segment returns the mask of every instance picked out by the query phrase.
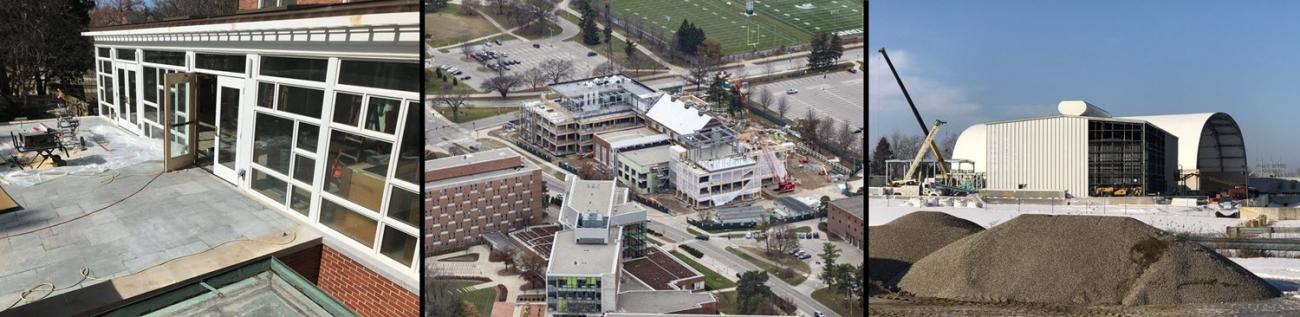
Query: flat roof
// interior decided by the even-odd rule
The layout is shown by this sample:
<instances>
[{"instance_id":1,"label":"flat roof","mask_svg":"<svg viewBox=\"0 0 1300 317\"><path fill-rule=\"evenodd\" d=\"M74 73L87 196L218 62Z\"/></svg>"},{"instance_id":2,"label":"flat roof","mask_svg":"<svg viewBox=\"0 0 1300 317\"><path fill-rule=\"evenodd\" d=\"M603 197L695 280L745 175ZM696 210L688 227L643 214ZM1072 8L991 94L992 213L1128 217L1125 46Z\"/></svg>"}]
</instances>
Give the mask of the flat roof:
<instances>
[{"instance_id":1,"label":"flat roof","mask_svg":"<svg viewBox=\"0 0 1300 317\"><path fill-rule=\"evenodd\" d=\"M655 291L630 291L617 294L618 311L640 313L663 314L698 308L708 303L712 303L718 301L712 294L705 292L698 293L687 290L676 290L668 291L659 290Z\"/></svg>"},{"instance_id":2,"label":"flat roof","mask_svg":"<svg viewBox=\"0 0 1300 317\"><path fill-rule=\"evenodd\" d=\"M852 215L860 219L864 219L864 212L865 200L864 196L856 196L854 197L849 197L831 201L830 204L848 212Z\"/></svg>"},{"instance_id":3,"label":"flat roof","mask_svg":"<svg viewBox=\"0 0 1300 317\"><path fill-rule=\"evenodd\" d=\"M200 316L219 312L224 316L358 316L338 301L276 259L271 258L242 266L236 269L184 285L166 292L112 310L106 315L138 315L142 314L157 315Z\"/></svg>"},{"instance_id":4,"label":"flat roof","mask_svg":"<svg viewBox=\"0 0 1300 317\"><path fill-rule=\"evenodd\" d=\"M627 77L619 74L609 76L585 78L549 85L548 88L564 97L578 97L590 92L599 92L621 90L627 91L633 95L640 96L654 93L653 89L648 87L633 79Z\"/></svg>"},{"instance_id":5,"label":"flat roof","mask_svg":"<svg viewBox=\"0 0 1300 317\"><path fill-rule=\"evenodd\" d=\"M157 156L147 161L105 171L85 171L47 180L27 187L5 186L6 191L25 209L0 214L0 281L0 302L13 303L24 290L42 283L51 282L61 287L72 284L84 267L100 280L121 277L154 267L166 262L203 252L222 243L242 239L255 239L292 230L302 225L298 221L253 199L224 181L201 169L195 168L159 174L162 169L161 150L153 153L140 152L144 157ZM102 156L106 161L122 160L133 142L153 141L147 138L127 135L119 129L98 129L96 125L112 124L99 117L83 117L79 134L94 131L105 133L103 146L118 152L119 156ZM97 279L75 284L52 295L105 283ZM89 155L68 158L70 168L90 163ZM110 184L102 184L103 176L113 176Z\"/></svg>"},{"instance_id":6,"label":"flat roof","mask_svg":"<svg viewBox=\"0 0 1300 317\"><path fill-rule=\"evenodd\" d=\"M579 213L594 213L605 216L610 217L615 200L616 181L575 180L571 185L569 190L565 197L565 206L570 208Z\"/></svg>"},{"instance_id":7,"label":"flat roof","mask_svg":"<svg viewBox=\"0 0 1300 317\"><path fill-rule=\"evenodd\" d=\"M454 156L426 161L424 167L424 171L433 171L497 160L507 159L521 156L519 154L507 148L500 148L474 153Z\"/></svg>"},{"instance_id":8,"label":"flat roof","mask_svg":"<svg viewBox=\"0 0 1300 317\"><path fill-rule=\"evenodd\" d=\"M614 243L602 244L578 244L573 230L564 230L556 233L552 248L547 275L588 275L615 274L615 262L620 259L621 241L618 236L622 230L610 230L610 241L618 241Z\"/></svg>"},{"instance_id":9,"label":"flat roof","mask_svg":"<svg viewBox=\"0 0 1300 317\"><path fill-rule=\"evenodd\" d=\"M658 133L644 127L632 129L601 133L595 135L596 137L604 140L609 143L610 147L615 149L625 147L651 143L667 141L670 139L667 134Z\"/></svg>"},{"instance_id":10,"label":"flat roof","mask_svg":"<svg viewBox=\"0 0 1300 317\"><path fill-rule=\"evenodd\" d=\"M663 164L665 164L671 160L671 153L668 149L668 145L648 148L619 153L618 155L626 157L628 160L641 166L653 166Z\"/></svg>"},{"instance_id":11,"label":"flat roof","mask_svg":"<svg viewBox=\"0 0 1300 317\"><path fill-rule=\"evenodd\" d=\"M347 3L329 4L307 4L293 5L283 8L239 11L231 15L208 17L194 17L168 20L90 28L88 32L94 32L158 28L229 23L268 21L351 15L404 12L419 12L421 7L419 2L414 0L375 0L371 1L356 1Z\"/></svg>"}]
</instances>

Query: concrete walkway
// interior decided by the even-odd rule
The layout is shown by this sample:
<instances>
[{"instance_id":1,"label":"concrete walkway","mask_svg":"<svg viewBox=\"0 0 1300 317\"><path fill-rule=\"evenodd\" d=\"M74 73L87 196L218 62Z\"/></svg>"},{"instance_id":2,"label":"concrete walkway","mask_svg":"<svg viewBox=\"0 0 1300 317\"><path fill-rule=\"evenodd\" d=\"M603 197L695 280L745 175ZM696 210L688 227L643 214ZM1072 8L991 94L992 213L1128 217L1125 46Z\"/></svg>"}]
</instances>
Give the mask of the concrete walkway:
<instances>
[{"instance_id":1,"label":"concrete walkway","mask_svg":"<svg viewBox=\"0 0 1300 317\"><path fill-rule=\"evenodd\" d=\"M426 263L452 275L485 277L492 281L474 285L466 288L467 291L471 291L494 287L500 283L507 288L506 303L514 304L522 286L527 283L518 275L500 275L500 271L506 268L505 262L489 262L489 247L482 245L475 245L466 250L427 258ZM445 262L437 260L461 256L468 254L479 254L479 259L474 262Z\"/></svg>"}]
</instances>

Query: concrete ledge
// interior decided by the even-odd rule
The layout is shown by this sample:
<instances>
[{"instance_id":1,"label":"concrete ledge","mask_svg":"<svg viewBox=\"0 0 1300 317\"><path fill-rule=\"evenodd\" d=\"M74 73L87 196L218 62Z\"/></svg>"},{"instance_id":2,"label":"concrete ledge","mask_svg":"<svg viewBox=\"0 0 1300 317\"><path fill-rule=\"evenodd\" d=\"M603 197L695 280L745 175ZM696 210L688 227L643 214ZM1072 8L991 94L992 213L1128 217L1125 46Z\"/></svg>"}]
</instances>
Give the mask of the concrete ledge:
<instances>
[{"instance_id":1,"label":"concrete ledge","mask_svg":"<svg viewBox=\"0 0 1300 317\"><path fill-rule=\"evenodd\" d=\"M1240 219L1254 219L1263 216L1270 220L1300 220L1300 208L1270 207L1242 207L1240 210Z\"/></svg>"},{"instance_id":2,"label":"concrete ledge","mask_svg":"<svg viewBox=\"0 0 1300 317\"><path fill-rule=\"evenodd\" d=\"M165 292L177 285L185 285L222 272L273 256L284 257L322 244L320 234L307 226L301 226L289 230L283 235L279 232L265 236L225 244L209 250L185 256L138 272L30 303L0 312L0 316L87 316L100 314L129 303L151 297Z\"/></svg>"}]
</instances>

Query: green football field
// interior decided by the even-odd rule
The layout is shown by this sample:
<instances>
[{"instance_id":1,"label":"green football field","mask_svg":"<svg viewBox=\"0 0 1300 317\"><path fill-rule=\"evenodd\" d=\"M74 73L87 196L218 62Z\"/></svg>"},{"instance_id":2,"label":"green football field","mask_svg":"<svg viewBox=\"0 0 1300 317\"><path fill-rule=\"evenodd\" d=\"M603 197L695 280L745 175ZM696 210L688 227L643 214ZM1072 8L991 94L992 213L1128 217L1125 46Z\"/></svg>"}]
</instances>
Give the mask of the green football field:
<instances>
[{"instance_id":1,"label":"green football field","mask_svg":"<svg viewBox=\"0 0 1300 317\"><path fill-rule=\"evenodd\" d=\"M719 41L727 54L805 43L817 32L862 31L864 27L863 4L858 0L755 0L755 16L744 15L745 0L611 0L613 8L621 18L634 17L648 28L655 27L669 34L676 31L684 19L704 29L707 38Z\"/></svg>"}]
</instances>

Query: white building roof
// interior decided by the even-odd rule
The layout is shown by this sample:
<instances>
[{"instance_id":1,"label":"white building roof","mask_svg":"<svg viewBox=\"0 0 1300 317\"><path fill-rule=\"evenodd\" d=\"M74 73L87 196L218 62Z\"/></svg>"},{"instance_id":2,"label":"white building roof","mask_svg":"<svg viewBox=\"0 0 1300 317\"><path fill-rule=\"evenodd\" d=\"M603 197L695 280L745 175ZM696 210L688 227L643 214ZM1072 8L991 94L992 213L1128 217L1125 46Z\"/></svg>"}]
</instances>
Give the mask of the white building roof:
<instances>
[{"instance_id":1,"label":"white building roof","mask_svg":"<svg viewBox=\"0 0 1300 317\"><path fill-rule=\"evenodd\" d=\"M693 133L705 127L713 118L701 109L696 108L692 108L685 103L679 100L674 100L668 95L663 95L651 108L647 114L649 118L670 130L679 135L684 135Z\"/></svg>"}]
</instances>

